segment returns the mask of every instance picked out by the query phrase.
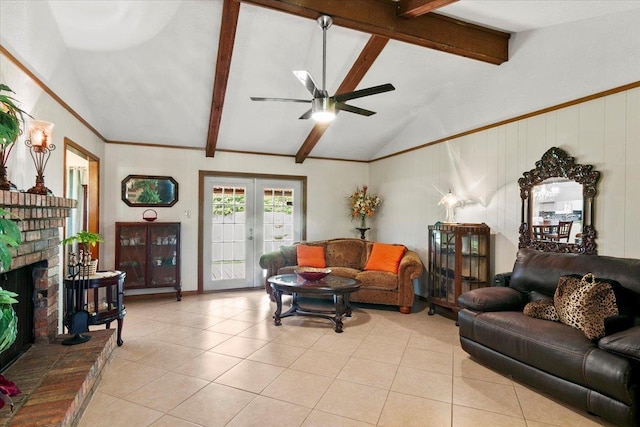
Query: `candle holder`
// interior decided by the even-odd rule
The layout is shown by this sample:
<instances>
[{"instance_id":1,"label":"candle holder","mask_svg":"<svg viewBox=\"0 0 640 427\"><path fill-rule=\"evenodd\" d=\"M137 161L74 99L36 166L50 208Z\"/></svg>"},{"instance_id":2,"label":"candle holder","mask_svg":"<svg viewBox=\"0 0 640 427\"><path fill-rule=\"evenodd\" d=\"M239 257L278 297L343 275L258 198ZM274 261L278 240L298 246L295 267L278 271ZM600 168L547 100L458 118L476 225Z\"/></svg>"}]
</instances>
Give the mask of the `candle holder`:
<instances>
[{"instance_id":1,"label":"candle holder","mask_svg":"<svg viewBox=\"0 0 640 427\"><path fill-rule=\"evenodd\" d=\"M6 165L8 157L14 146L16 142L13 142L0 149L0 190L13 191L17 190L16 186L8 180L7 175L7 170Z\"/></svg>"},{"instance_id":2,"label":"candle holder","mask_svg":"<svg viewBox=\"0 0 640 427\"><path fill-rule=\"evenodd\" d=\"M35 186L27 190L28 193L46 195L53 194L44 184L44 172L52 151L56 149L55 145L51 143L51 135L54 124L50 122L38 120L34 120L29 123L29 138L25 141L25 145L30 148L30 153L36 169L36 182Z\"/></svg>"}]
</instances>

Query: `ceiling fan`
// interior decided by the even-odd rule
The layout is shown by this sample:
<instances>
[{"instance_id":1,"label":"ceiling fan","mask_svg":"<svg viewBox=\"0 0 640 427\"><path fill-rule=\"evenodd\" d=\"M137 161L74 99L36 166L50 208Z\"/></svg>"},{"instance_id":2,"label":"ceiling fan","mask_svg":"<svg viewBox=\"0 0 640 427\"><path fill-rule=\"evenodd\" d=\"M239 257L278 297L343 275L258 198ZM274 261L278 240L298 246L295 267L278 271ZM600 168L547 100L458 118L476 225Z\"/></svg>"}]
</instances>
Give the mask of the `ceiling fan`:
<instances>
[{"instance_id":1,"label":"ceiling fan","mask_svg":"<svg viewBox=\"0 0 640 427\"><path fill-rule=\"evenodd\" d=\"M303 70L292 72L314 97L310 100L306 99L280 98L250 97L254 101L272 101L306 103L311 103L311 108L298 118L301 119L309 119L310 117L319 122L328 122L335 118L336 111L345 111L366 116L371 116L376 112L346 104L345 101L386 92L395 90L394 86L389 83L350 92L329 96L325 88L326 82L326 34L327 30L332 24L332 18L326 15L322 15L317 20L318 25L323 29L323 59L322 86L319 90L309 72Z\"/></svg>"}]
</instances>

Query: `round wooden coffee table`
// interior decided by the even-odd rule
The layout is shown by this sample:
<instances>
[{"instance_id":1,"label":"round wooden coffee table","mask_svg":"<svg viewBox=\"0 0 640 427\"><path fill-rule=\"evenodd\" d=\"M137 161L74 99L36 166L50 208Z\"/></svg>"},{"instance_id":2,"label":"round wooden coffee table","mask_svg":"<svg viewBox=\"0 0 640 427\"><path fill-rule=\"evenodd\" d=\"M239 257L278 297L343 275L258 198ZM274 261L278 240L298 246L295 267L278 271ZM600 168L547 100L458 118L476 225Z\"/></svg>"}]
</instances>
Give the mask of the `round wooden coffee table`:
<instances>
[{"instance_id":1,"label":"round wooden coffee table","mask_svg":"<svg viewBox=\"0 0 640 427\"><path fill-rule=\"evenodd\" d=\"M324 318L332 321L335 326L335 332L341 333L343 327L342 316L350 317L352 312L349 301L350 294L358 290L361 286L358 280L339 276L329 275L319 281L308 281L295 274L284 274L271 277L267 279L271 285L277 307L273 317L275 326L281 325L281 318L292 316L312 316ZM298 295L332 296L334 303L334 310L325 310L302 307L298 304ZM282 294L292 295L292 304L290 309L282 314Z\"/></svg>"}]
</instances>

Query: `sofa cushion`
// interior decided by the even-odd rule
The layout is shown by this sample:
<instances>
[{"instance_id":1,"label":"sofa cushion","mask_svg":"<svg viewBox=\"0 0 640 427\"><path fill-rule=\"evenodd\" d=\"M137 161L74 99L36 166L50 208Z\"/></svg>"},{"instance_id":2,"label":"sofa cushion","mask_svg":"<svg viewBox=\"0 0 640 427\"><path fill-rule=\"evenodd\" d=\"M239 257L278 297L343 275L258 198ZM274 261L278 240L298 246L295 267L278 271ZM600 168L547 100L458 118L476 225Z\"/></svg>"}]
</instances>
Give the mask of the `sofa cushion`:
<instances>
[{"instance_id":1,"label":"sofa cushion","mask_svg":"<svg viewBox=\"0 0 640 427\"><path fill-rule=\"evenodd\" d=\"M365 270L372 270L385 271L390 273L397 274L400 262L403 256L406 251L406 247L402 245L396 245L380 243L374 243L371 253L365 266Z\"/></svg>"},{"instance_id":2,"label":"sofa cushion","mask_svg":"<svg viewBox=\"0 0 640 427\"><path fill-rule=\"evenodd\" d=\"M383 271L374 270L370 271L364 271L357 274L355 278L361 282L362 288L391 290L396 289L398 285L398 278L397 274Z\"/></svg>"},{"instance_id":3,"label":"sofa cushion","mask_svg":"<svg viewBox=\"0 0 640 427\"><path fill-rule=\"evenodd\" d=\"M282 262L284 266L293 265L297 265L297 249L295 245L289 246L280 246L280 252L282 255Z\"/></svg>"},{"instance_id":4,"label":"sofa cushion","mask_svg":"<svg viewBox=\"0 0 640 427\"><path fill-rule=\"evenodd\" d=\"M365 244L362 240L346 239L337 239L333 240L328 240L326 247L326 254L327 266L332 267L345 267L353 269L362 270L364 269L365 259Z\"/></svg>"},{"instance_id":5,"label":"sofa cushion","mask_svg":"<svg viewBox=\"0 0 640 427\"><path fill-rule=\"evenodd\" d=\"M305 245L299 244L301 245L297 245L297 263L299 266L312 267L323 268L327 266L325 256L325 248L321 246L313 246Z\"/></svg>"},{"instance_id":6,"label":"sofa cushion","mask_svg":"<svg viewBox=\"0 0 640 427\"><path fill-rule=\"evenodd\" d=\"M458 314L460 336L479 343L509 357L563 379L598 391L628 404L632 401L628 388L631 361L598 348L594 342L588 339L578 330L558 322L552 322L525 316L522 312L511 311L478 313L464 309Z\"/></svg>"},{"instance_id":7,"label":"sofa cushion","mask_svg":"<svg viewBox=\"0 0 640 427\"><path fill-rule=\"evenodd\" d=\"M554 304L560 321L583 332L587 338L594 340L605 336L605 319L619 315L620 313L614 288L618 288L618 294L622 287L618 282L601 279L597 279L589 272L582 277L578 275L569 275L560 277L554 297Z\"/></svg>"},{"instance_id":8,"label":"sofa cushion","mask_svg":"<svg viewBox=\"0 0 640 427\"><path fill-rule=\"evenodd\" d=\"M625 330L605 337L599 340L598 344L599 348L627 357L628 357L640 362L640 326L636 326Z\"/></svg>"},{"instance_id":9,"label":"sofa cushion","mask_svg":"<svg viewBox=\"0 0 640 427\"><path fill-rule=\"evenodd\" d=\"M299 269L298 268L297 264L292 266L285 266L278 269L277 274L281 275L284 274L295 274L295 270Z\"/></svg>"},{"instance_id":10,"label":"sofa cushion","mask_svg":"<svg viewBox=\"0 0 640 427\"><path fill-rule=\"evenodd\" d=\"M329 268L331 268L332 272L331 274L338 276L350 278L355 279L357 274L359 274L362 270L346 267L336 267L329 265Z\"/></svg>"},{"instance_id":11,"label":"sofa cushion","mask_svg":"<svg viewBox=\"0 0 640 427\"><path fill-rule=\"evenodd\" d=\"M472 290L465 292L458 297L458 304L462 307L477 311L496 311L521 310L526 302L526 296L522 293L509 287L487 287Z\"/></svg>"},{"instance_id":12,"label":"sofa cushion","mask_svg":"<svg viewBox=\"0 0 640 427\"><path fill-rule=\"evenodd\" d=\"M508 286L526 293L536 291L549 297L553 296L560 276L570 274L578 274L583 275L591 272L597 277L604 277L616 281L631 292L629 296L630 302L634 306L638 322L640 322L640 259L629 259L595 255L543 252L534 249L524 248L518 251L517 257Z\"/></svg>"}]
</instances>

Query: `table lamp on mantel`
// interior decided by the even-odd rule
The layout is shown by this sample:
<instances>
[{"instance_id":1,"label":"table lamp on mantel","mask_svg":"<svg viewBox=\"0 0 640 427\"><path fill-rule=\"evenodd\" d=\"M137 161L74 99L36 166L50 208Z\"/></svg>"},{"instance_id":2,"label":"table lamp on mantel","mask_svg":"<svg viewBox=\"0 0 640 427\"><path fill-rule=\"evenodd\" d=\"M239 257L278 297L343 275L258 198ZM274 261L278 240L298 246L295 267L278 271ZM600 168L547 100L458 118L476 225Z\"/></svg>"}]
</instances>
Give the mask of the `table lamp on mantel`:
<instances>
[{"instance_id":1,"label":"table lamp on mantel","mask_svg":"<svg viewBox=\"0 0 640 427\"><path fill-rule=\"evenodd\" d=\"M44 185L44 171L52 151L56 149L55 145L52 142L52 131L54 124L50 122L39 120L33 120L29 122L28 135L28 139L24 141L27 147L28 147L36 169L36 184L26 192L31 193L45 195L51 195L51 191Z\"/></svg>"}]
</instances>

